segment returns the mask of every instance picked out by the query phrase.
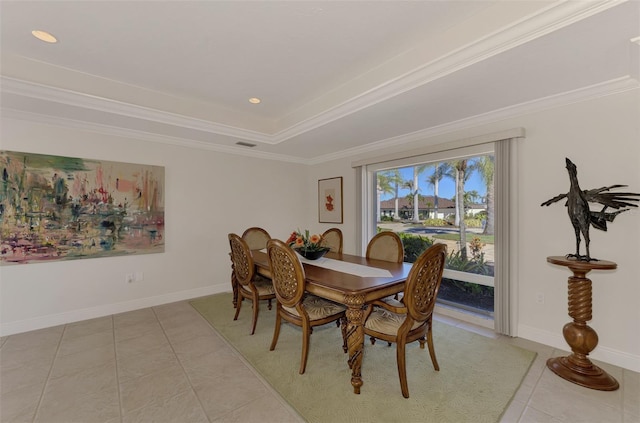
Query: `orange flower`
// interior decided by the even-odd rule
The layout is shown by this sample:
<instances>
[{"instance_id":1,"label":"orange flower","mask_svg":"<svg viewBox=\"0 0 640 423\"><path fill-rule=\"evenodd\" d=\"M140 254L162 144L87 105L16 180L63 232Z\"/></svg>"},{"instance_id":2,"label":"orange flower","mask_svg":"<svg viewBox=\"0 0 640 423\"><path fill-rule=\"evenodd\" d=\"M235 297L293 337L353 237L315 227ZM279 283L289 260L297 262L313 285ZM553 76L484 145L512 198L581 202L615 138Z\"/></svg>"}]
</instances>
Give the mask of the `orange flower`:
<instances>
[{"instance_id":1,"label":"orange flower","mask_svg":"<svg viewBox=\"0 0 640 423\"><path fill-rule=\"evenodd\" d=\"M298 249L303 249L306 251L315 251L325 248L321 245L322 241L322 236L318 234L310 235L309 230L300 231L299 229L292 233L287 241L290 247Z\"/></svg>"},{"instance_id":2,"label":"orange flower","mask_svg":"<svg viewBox=\"0 0 640 423\"><path fill-rule=\"evenodd\" d=\"M296 231L293 231L289 237L286 242L287 244L291 244L294 243L298 236Z\"/></svg>"}]
</instances>

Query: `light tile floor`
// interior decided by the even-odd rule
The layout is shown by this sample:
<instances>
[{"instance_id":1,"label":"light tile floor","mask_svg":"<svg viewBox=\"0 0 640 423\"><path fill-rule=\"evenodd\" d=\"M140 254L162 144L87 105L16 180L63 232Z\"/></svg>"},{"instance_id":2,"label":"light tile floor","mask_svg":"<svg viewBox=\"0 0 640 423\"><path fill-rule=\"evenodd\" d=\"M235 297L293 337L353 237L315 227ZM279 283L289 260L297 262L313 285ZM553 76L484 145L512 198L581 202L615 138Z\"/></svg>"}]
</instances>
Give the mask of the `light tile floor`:
<instances>
[{"instance_id":1,"label":"light tile floor","mask_svg":"<svg viewBox=\"0 0 640 423\"><path fill-rule=\"evenodd\" d=\"M226 343L187 302L185 301L0 338L0 422L64 423L121 422L261 422L301 422L300 417ZM537 343L495 335L491 331L445 317L436 317L442 321L535 351L539 354L501 422L595 422L640 423L640 374L598 362L620 382L622 388L613 392L594 391L566 382L545 367L546 358L567 353Z\"/></svg>"}]
</instances>

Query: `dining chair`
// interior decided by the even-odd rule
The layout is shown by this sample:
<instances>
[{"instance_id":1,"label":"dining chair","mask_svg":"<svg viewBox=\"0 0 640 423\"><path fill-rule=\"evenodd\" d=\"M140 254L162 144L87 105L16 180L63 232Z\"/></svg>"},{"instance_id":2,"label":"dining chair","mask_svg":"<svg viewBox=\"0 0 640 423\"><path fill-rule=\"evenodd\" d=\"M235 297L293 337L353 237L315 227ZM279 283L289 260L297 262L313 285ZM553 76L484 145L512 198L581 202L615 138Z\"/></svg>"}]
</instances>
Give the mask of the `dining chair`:
<instances>
[{"instance_id":1,"label":"dining chair","mask_svg":"<svg viewBox=\"0 0 640 423\"><path fill-rule=\"evenodd\" d=\"M405 283L403 303L399 303L395 306L383 301L374 301L368 306L365 314L364 333L371 337L371 342L375 345L375 338L385 340L390 343L396 343L397 364L402 394L405 398L409 398L406 370L405 344L419 340L421 350L426 342L435 371L439 371L433 343L432 328L432 322L434 306L442 278L446 255L446 244L435 244L423 252L413 265Z\"/></svg>"},{"instance_id":2,"label":"dining chair","mask_svg":"<svg viewBox=\"0 0 640 423\"><path fill-rule=\"evenodd\" d=\"M242 238L246 241L249 246L250 250L266 250L266 246L267 242L271 237L269 233L265 229L258 227L250 227L243 232ZM268 270L262 269L260 272L261 276L265 277L270 279L270 274Z\"/></svg>"},{"instance_id":3,"label":"dining chair","mask_svg":"<svg viewBox=\"0 0 640 423\"><path fill-rule=\"evenodd\" d=\"M237 289L237 298L236 309L234 320L238 318L244 298L249 299L252 303L253 312L252 317L252 325L251 334L254 335L259 312L259 302L262 300L268 300L268 309L272 309L271 300L276 297L272 281L257 274L255 268L250 248L245 240L236 234L230 233L228 237L230 245L233 271L232 277L235 278Z\"/></svg>"},{"instance_id":4,"label":"dining chair","mask_svg":"<svg viewBox=\"0 0 640 423\"><path fill-rule=\"evenodd\" d=\"M270 350L274 351L279 337L282 319L302 328L302 352L299 373L304 375L308 356L310 337L313 327L323 325L335 321L342 327L343 351L347 352L346 337L346 320L345 315L346 307L305 292L306 280L304 269L296 253L285 243L279 240L273 239L267 243L267 253L277 300L275 328Z\"/></svg>"},{"instance_id":5,"label":"dining chair","mask_svg":"<svg viewBox=\"0 0 640 423\"><path fill-rule=\"evenodd\" d=\"M267 241L272 238L265 229L258 227L250 227L243 232L242 237L248 245L250 250L261 250L266 248Z\"/></svg>"},{"instance_id":6,"label":"dining chair","mask_svg":"<svg viewBox=\"0 0 640 423\"><path fill-rule=\"evenodd\" d=\"M331 228L322 233L322 245L330 248L330 252L335 252L341 254L343 246L343 238L342 231L337 228Z\"/></svg>"},{"instance_id":7,"label":"dining chair","mask_svg":"<svg viewBox=\"0 0 640 423\"><path fill-rule=\"evenodd\" d=\"M395 232L389 231L384 231L376 234L368 243L366 251L366 258L398 263L402 263L404 259L404 250L402 240Z\"/></svg>"},{"instance_id":8,"label":"dining chair","mask_svg":"<svg viewBox=\"0 0 640 423\"><path fill-rule=\"evenodd\" d=\"M395 232L387 231L377 233L369 242L366 251L366 258L376 259L386 261L400 263L404 262L404 248L401 238ZM391 303L398 302L403 293L397 293L397 294L387 297L383 300Z\"/></svg>"}]
</instances>

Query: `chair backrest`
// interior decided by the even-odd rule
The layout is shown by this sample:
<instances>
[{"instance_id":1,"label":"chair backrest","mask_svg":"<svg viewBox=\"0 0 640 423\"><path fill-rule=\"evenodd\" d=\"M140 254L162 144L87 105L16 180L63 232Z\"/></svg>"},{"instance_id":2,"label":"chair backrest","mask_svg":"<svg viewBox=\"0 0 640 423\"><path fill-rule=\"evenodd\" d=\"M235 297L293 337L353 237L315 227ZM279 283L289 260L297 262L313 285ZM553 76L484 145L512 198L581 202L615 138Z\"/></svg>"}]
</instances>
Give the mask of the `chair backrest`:
<instances>
[{"instance_id":1,"label":"chair backrest","mask_svg":"<svg viewBox=\"0 0 640 423\"><path fill-rule=\"evenodd\" d=\"M445 244L438 243L433 245L423 252L413 265L406 281L403 300L407 309L407 314L416 321L423 322L430 318L433 312L438 291L441 283L445 262L447 249Z\"/></svg>"},{"instance_id":2,"label":"chair backrest","mask_svg":"<svg viewBox=\"0 0 640 423\"><path fill-rule=\"evenodd\" d=\"M302 301L305 291L305 272L299 259L296 252L285 243L276 239L268 240L267 247L267 253L272 277L272 281L278 302L287 307L294 307Z\"/></svg>"},{"instance_id":3,"label":"chair backrest","mask_svg":"<svg viewBox=\"0 0 640 423\"><path fill-rule=\"evenodd\" d=\"M246 229L242 235L242 237L246 242L250 250L260 250L266 248L267 241L271 238L269 234L265 229L258 227L251 227Z\"/></svg>"},{"instance_id":4,"label":"chair backrest","mask_svg":"<svg viewBox=\"0 0 640 423\"><path fill-rule=\"evenodd\" d=\"M337 228L331 228L327 230L322 234L323 242L322 240L322 245L327 247L331 249L331 252L342 253L343 242L343 238L341 230Z\"/></svg>"},{"instance_id":5,"label":"chair backrest","mask_svg":"<svg viewBox=\"0 0 640 423\"><path fill-rule=\"evenodd\" d=\"M389 231L377 233L369 242L366 251L366 258L381 260L392 262L402 263L404 259L404 250L401 238L396 233Z\"/></svg>"},{"instance_id":6,"label":"chair backrest","mask_svg":"<svg viewBox=\"0 0 640 423\"><path fill-rule=\"evenodd\" d=\"M255 267L249 246L241 237L231 232L228 236L231 252L231 259L233 264L233 268L237 281L242 285L246 286L253 280L255 273Z\"/></svg>"}]
</instances>

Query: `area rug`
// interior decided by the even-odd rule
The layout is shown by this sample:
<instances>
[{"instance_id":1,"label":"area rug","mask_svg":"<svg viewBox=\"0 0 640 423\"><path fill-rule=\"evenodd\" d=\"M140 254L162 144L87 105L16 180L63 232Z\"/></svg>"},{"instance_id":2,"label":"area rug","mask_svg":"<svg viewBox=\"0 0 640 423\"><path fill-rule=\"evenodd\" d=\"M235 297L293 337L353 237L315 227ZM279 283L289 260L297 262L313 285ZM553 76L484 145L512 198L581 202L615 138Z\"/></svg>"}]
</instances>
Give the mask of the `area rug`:
<instances>
[{"instance_id":1,"label":"area rug","mask_svg":"<svg viewBox=\"0 0 640 423\"><path fill-rule=\"evenodd\" d=\"M311 336L309 357L305 374L298 374L302 344L301 329L284 322L275 351L269 351L275 322L275 303L272 310L268 310L266 302L261 305L257 327L254 335L250 335L251 319L251 303L245 300L238 321L233 320L234 311L230 292L193 300L191 304L273 387L307 422L355 422L436 422L440 423L487 422L498 422L522 381L535 357L535 353L519 348L440 322L434 322L434 343L440 371L434 371L427 348L421 350L417 342L408 345L406 351L407 372L410 398L404 399L401 393L397 370L395 344L390 347L383 340L373 345L366 339L362 370L363 384L360 395L354 395L350 381L351 372L347 364L347 354L343 353L340 329L334 323L315 328Z\"/></svg>"}]
</instances>

